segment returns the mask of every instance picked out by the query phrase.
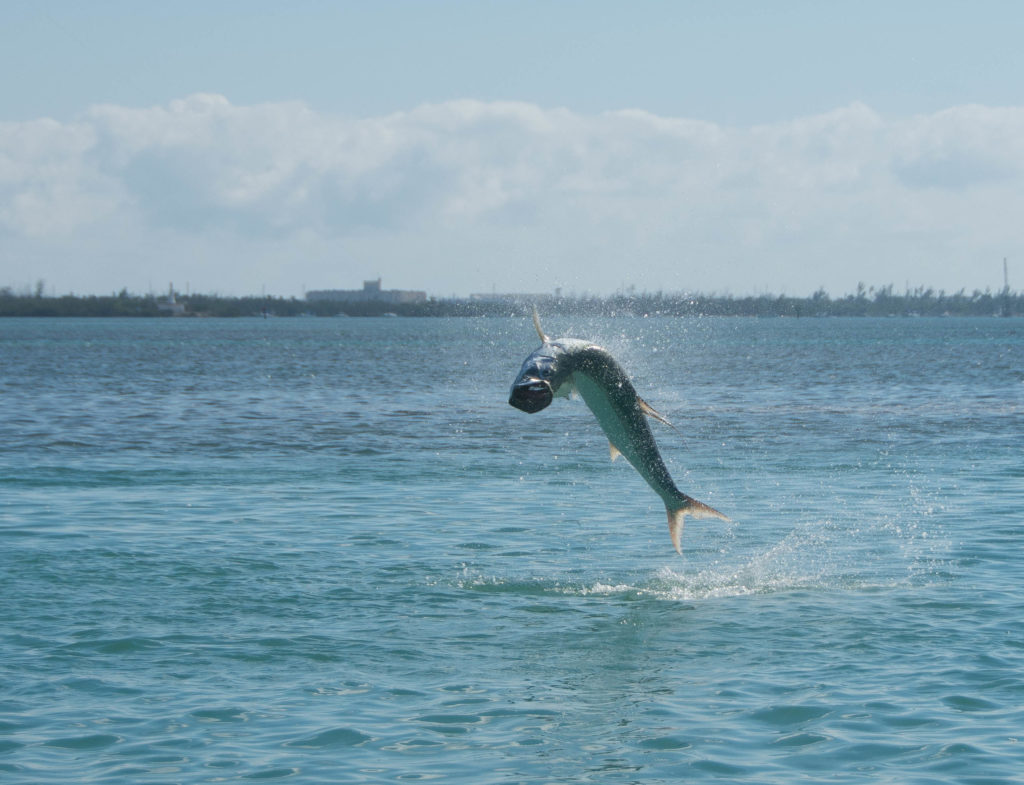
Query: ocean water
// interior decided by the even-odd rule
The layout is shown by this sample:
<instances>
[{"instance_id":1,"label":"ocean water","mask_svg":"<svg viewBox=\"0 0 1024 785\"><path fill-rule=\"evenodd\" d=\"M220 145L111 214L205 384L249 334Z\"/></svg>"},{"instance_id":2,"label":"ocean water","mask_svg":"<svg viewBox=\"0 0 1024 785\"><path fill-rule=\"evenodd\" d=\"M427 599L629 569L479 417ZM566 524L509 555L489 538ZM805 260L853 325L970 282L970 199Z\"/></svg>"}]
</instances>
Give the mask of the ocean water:
<instances>
[{"instance_id":1,"label":"ocean water","mask_svg":"<svg viewBox=\"0 0 1024 785\"><path fill-rule=\"evenodd\" d=\"M1024 324L1014 319L779 320L626 318L585 319L548 315L548 333L590 338L615 352L649 402L674 421L681 433L653 424L664 456L681 489L729 514L733 522L688 521L682 559L672 549L660 501L625 462L611 464L599 427L581 401L562 401L532 416L507 406L508 386L538 338L525 319L0 320L0 783L390 782L432 780L447 783L1021 783L1024 773Z\"/></svg>"}]
</instances>

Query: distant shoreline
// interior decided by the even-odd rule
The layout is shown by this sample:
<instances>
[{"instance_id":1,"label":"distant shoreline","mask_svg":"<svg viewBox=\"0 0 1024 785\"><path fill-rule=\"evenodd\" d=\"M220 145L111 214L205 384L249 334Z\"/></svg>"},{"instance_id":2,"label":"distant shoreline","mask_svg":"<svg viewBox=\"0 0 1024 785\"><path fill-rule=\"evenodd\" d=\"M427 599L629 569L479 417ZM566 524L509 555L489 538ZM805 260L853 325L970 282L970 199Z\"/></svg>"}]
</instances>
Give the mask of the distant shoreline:
<instances>
[{"instance_id":1,"label":"distant shoreline","mask_svg":"<svg viewBox=\"0 0 1024 785\"><path fill-rule=\"evenodd\" d=\"M621 294L604 297L558 297L543 295L528 299L431 299L415 303L392 303L380 301L310 300L269 296L230 297L190 294L158 297L128 294L48 297L37 294L14 295L9 289L0 289L0 317L140 317L149 318L350 316L461 317L525 315L534 304L547 312L597 316L633 315L650 316L827 317L845 316L858 317L967 316L971 317L1024 316L1024 294L1008 290L950 294L923 287L897 294L890 285L876 289L860 287L857 292L834 299L822 290L804 298L768 294L742 297L694 294Z\"/></svg>"}]
</instances>

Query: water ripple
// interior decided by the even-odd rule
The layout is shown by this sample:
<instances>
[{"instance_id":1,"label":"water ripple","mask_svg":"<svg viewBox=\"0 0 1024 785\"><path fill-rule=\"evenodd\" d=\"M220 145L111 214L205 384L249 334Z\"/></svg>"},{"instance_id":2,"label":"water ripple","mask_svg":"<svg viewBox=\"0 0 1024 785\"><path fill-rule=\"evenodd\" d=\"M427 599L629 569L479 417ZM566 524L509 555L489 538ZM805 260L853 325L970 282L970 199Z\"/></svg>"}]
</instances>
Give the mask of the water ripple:
<instances>
[{"instance_id":1,"label":"water ripple","mask_svg":"<svg viewBox=\"0 0 1024 785\"><path fill-rule=\"evenodd\" d=\"M31 321L3 326L0 361L21 374L5 383L0 443L0 780L17 785L90 781L133 784L263 781L358 783L429 779L450 783L840 782L1015 783L1024 765L1024 607L1019 588L1022 405L1017 335L1004 320L597 320L562 324L607 343L627 364L647 398L684 428L685 443L657 429L661 450L681 487L729 512L735 524L687 521L682 559L671 549L659 501L628 466L607 463L607 445L584 407L563 400L529 418L505 405L508 382L534 339L523 320ZM437 368L459 368L458 379L437 379Z\"/></svg>"}]
</instances>

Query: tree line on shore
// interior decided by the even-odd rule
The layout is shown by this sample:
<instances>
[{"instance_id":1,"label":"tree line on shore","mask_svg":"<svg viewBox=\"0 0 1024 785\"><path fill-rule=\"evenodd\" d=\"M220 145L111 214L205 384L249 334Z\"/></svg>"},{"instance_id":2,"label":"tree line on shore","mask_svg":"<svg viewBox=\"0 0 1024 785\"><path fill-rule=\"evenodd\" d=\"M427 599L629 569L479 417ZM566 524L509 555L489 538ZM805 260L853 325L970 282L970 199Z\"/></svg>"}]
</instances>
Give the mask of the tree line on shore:
<instances>
[{"instance_id":1,"label":"tree line on shore","mask_svg":"<svg viewBox=\"0 0 1024 785\"><path fill-rule=\"evenodd\" d=\"M549 311L588 315L799 317L982 316L1024 316L1024 295L1006 288L999 292L961 290L952 294L924 287L897 293L891 285L876 288L860 285L856 293L833 299L822 289L807 297L766 294L745 296L666 293L626 293L607 296L537 297L535 302L524 299L429 299L419 303L353 302L262 296L233 297L197 294L175 294L175 298L130 294L126 290L106 296L90 295L44 296L39 286L34 293L15 294L9 287L0 289L0 317L26 316L43 317L122 317L207 316L211 317L368 316L451 317L523 315L535 304Z\"/></svg>"}]
</instances>

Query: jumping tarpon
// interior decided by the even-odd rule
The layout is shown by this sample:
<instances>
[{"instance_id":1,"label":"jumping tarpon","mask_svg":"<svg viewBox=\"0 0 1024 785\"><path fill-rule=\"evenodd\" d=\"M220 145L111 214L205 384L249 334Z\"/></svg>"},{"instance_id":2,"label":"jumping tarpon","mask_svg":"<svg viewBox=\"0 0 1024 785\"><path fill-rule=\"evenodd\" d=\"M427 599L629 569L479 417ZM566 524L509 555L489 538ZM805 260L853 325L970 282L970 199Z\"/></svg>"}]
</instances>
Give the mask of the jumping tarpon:
<instances>
[{"instance_id":1,"label":"jumping tarpon","mask_svg":"<svg viewBox=\"0 0 1024 785\"><path fill-rule=\"evenodd\" d=\"M671 540L677 552L682 555L680 540L685 516L729 520L724 514L679 491L661 457L646 419L646 415L670 425L668 421L640 398L623 368L606 350L587 341L569 338L553 340L543 333L536 310L533 311L534 325L542 342L542 346L527 357L511 388L509 404L525 412L535 413L547 407L555 397L566 397L575 392L579 394L595 416L609 441L612 461L622 454L665 503Z\"/></svg>"}]
</instances>

